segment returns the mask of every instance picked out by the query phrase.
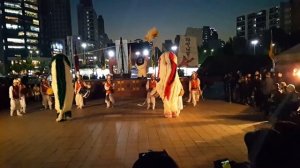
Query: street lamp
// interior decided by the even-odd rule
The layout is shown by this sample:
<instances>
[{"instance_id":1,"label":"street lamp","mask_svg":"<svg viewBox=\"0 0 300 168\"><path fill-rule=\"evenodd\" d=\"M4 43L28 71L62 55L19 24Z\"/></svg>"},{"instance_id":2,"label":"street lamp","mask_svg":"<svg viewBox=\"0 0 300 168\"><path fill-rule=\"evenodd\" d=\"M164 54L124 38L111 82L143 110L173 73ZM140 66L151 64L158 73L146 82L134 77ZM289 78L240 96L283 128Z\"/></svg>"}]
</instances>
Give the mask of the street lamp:
<instances>
[{"instance_id":1,"label":"street lamp","mask_svg":"<svg viewBox=\"0 0 300 168\"><path fill-rule=\"evenodd\" d=\"M252 40L251 43L253 45L254 49L254 56L256 54L255 51L256 45L257 45L259 41L257 40Z\"/></svg>"},{"instance_id":2,"label":"street lamp","mask_svg":"<svg viewBox=\"0 0 300 168\"><path fill-rule=\"evenodd\" d=\"M213 55L214 49L211 49L211 55Z\"/></svg>"},{"instance_id":3,"label":"street lamp","mask_svg":"<svg viewBox=\"0 0 300 168\"><path fill-rule=\"evenodd\" d=\"M143 55L146 56L150 55L149 54L149 50L148 49L144 49L143 51Z\"/></svg>"},{"instance_id":4,"label":"street lamp","mask_svg":"<svg viewBox=\"0 0 300 168\"><path fill-rule=\"evenodd\" d=\"M30 54L31 59L32 57L32 55L33 51L31 49L29 52Z\"/></svg>"},{"instance_id":5,"label":"street lamp","mask_svg":"<svg viewBox=\"0 0 300 168\"><path fill-rule=\"evenodd\" d=\"M109 50L108 53L108 55L110 58L115 56L115 52L113 50Z\"/></svg>"},{"instance_id":6,"label":"street lamp","mask_svg":"<svg viewBox=\"0 0 300 168\"><path fill-rule=\"evenodd\" d=\"M84 57L83 60L84 64L86 61L85 54L85 50L87 46L87 43L82 43L81 46L82 47L84 51L83 56Z\"/></svg>"},{"instance_id":7,"label":"street lamp","mask_svg":"<svg viewBox=\"0 0 300 168\"><path fill-rule=\"evenodd\" d=\"M141 53L138 51L136 51L135 54L136 56L140 56Z\"/></svg>"},{"instance_id":8,"label":"street lamp","mask_svg":"<svg viewBox=\"0 0 300 168\"><path fill-rule=\"evenodd\" d=\"M176 45L173 45L171 48L172 51L176 52L178 48Z\"/></svg>"},{"instance_id":9,"label":"street lamp","mask_svg":"<svg viewBox=\"0 0 300 168\"><path fill-rule=\"evenodd\" d=\"M208 50L204 50L204 53L208 52L206 51Z\"/></svg>"}]
</instances>

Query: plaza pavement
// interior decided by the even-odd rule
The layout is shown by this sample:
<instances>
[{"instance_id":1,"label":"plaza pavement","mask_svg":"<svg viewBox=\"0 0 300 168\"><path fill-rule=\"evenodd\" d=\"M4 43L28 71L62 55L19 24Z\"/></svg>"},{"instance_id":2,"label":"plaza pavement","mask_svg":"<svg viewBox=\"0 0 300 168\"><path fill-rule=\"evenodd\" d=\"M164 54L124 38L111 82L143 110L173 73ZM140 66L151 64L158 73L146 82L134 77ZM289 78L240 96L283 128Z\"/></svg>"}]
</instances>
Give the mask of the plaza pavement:
<instances>
[{"instance_id":1,"label":"plaza pavement","mask_svg":"<svg viewBox=\"0 0 300 168\"><path fill-rule=\"evenodd\" d=\"M179 117L168 119L163 117L162 102L158 101L157 109L153 111L136 105L143 102L142 98L137 100L126 100L117 102L114 108L107 109L102 100L95 100L88 102L85 108L80 110L73 108L73 120L60 123L55 122L56 115L54 111L46 110L40 110L41 106L36 103L31 103L28 107L28 113L21 117L9 117L9 110L0 112L0 168L13 168L61 168L65 167L72 168L87 168L91 167L110 168L130 168L138 158L138 153L150 150L161 150L165 149L181 168L212 168L214 160L225 158L237 161L247 161L247 150L243 140L245 133L267 125L262 119L262 115L248 106L233 104L216 100L205 100L195 107L190 104L186 104Z\"/></svg>"}]
</instances>

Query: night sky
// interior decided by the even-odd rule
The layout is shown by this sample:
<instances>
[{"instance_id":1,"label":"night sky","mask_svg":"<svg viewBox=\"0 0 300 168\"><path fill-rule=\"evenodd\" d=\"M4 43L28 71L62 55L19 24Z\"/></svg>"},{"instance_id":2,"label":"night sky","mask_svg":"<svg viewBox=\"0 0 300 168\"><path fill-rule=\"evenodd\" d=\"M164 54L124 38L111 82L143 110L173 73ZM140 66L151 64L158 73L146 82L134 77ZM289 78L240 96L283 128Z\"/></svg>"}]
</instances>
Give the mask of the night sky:
<instances>
[{"instance_id":1,"label":"night sky","mask_svg":"<svg viewBox=\"0 0 300 168\"><path fill-rule=\"evenodd\" d=\"M186 27L195 27L210 26L216 28L221 39L227 41L228 38L235 35L235 21L237 16L264 9L277 5L283 0L93 0L94 8L97 14L103 16L105 23L105 30L109 37L114 40L118 39L122 36L125 39L132 40L140 38L143 39L144 36L149 29L154 26L158 28L160 34L155 43L158 44L166 39L174 40L175 36L178 34L185 34ZM80 0L71 0L72 20L73 34L78 34L77 15L77 5Z\"/></svg>"}]
</instances>

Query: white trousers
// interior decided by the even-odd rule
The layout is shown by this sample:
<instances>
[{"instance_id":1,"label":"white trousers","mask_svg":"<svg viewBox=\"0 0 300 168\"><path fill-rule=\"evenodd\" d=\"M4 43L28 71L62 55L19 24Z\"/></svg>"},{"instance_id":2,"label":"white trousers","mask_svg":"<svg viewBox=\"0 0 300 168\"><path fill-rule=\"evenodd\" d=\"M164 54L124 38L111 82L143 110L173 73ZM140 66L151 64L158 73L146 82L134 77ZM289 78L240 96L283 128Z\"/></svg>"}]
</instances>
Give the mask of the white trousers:
<instances>
[{"instance_id":1,"label":"white trousers","mask_svg":"<svg viewBox=\"0 0 300 168\"><path fill-rule=\"evenodd\" d=\"M20 114L21 116L20 109L20 100L18 99L10 99L10 114L12 117L15 110L19 116Z\"/></svg>"},{"instance_id":2,"label":"white trousers","mask_svg":"<svg viewBox=\"0 0 300 168\"><path fill-rule=\"evenodd\" d=\"M147 109L149 109L151 105L152 102L152 109L154 110L155 109L156 99L153 95L152 97L149 91L147 94L147 102L148 106Z\"/></svg>"},{"instance_id":3,"label":"white trousers","mask_svg":"<svg viewBox=\"0 0 300 168\"><path fill-rule=\"evenodd\" d=\"M52 108L52 101L50 96L45 94L42 94L42 103L45 108L47 108L49 106L50 111Z\"/></svg>"},{"instance_id":4,"label":"white trousers","mask_svg":"<svg viewBox=\"0 0 300 168\"><path fill-rule=\"evenodd\" d=\"M83 103L83 98L82 94L77 93L75 97L75 101L76 105L78 108L82 108L84 104Z\"/></svg>"},{"instance_id":5,"label":"white trousers","mask_svg":"<svg viewBox=\"0 0 300 168\"><path fill-rule=\"evenodd\" d=\"M22 96L20 99L20 104L21 112L26 113L26 105L25 96Z\"/></svg>"},{"instance_id":6,"label":"white trousers","mask_svg":"<svg viewBox=\"0 0 300 168\"><path fill-rule=\"evenodd\" d=\"M191 91L190 91L188 103L189 102L193 101L192 102L195 107L196 106L198 101L199 101L200 95L198 90L193 90Z\"/></svg>"},{"instance_id":7,"label":"white trousers","mask_svg":"<svg viewBox=\"0 0 300 168\"><path fill-rule=\"evenodd\" d=\"M107 105L107 107L111 107L115 102L113 95L114 94L106 94L105 102Z\"/></svg>"}]
</instances>

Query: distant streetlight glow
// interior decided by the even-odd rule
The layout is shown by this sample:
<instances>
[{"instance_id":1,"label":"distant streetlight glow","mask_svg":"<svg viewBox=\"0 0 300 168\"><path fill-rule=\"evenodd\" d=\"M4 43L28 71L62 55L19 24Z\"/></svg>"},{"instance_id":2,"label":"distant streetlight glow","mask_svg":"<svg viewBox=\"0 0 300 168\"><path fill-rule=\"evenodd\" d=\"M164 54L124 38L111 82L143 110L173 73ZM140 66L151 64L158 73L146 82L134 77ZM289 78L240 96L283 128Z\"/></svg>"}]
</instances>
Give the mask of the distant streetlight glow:
<instances>
[{"instance_id":1,"label":"distant streetlight glow","mask_svg":"<svg viewBox=\"0 0 300 168\"><path fill-rule=\"evenodd\" d=\"M39 50L38 51L37 49L36 54L39 54Z\"/></svg>"},{"instance_id":2,"label":"distant streetlight glow","mask_svg":"<svg viewBox=\"0 0 300 168\"><path fill-rule=\"evenodd\" d=\"M139 56L141 53L138 51L136 51L135 54L137 56Z\"/></svg>"},{"instance_id":3,"label":"distant streetlight glow","mask_svg":"<svg viewBox=\"0 0 300 168\"><path fill-rule=\"evenodd\" d=\"M204 50L204 53L208 52L206 51L208 50Z\"/></svg>"},{"instance_id":4,"label":"distant streetlight glow","mask_svg":"<svg viewBox=\"0 0 300 168\"><path fill-rule=\"evenodd\" d=\"M252 40L251 43L253 45L254 49L254 56L256 54L255 51L256 45L260 42L256 39L254 40Z\"/></svg>"},{"instance_id":5,"label":"distant streetlight glow","mask_svg":"<svg viewBox=\"0 0 300 168\"><path fill-rule=\"evenodd\" d=\"M272 47L276 46L275 45L275 43L272 43Z\"/></svg>"},{"instance_id":6,"label":"distant streetlight glow","mask_svg":"<svg viewBox=\"0 0 300 168\"><path fill-rule=\"evenodd\" d=\"M108 53L109 58L110 57L114 57L115 56L115 52L113 50L109 50Z\"/></svg>"},{"instance_id":7,"label":"distant streetlight glow","mask_svg":"<svg viewBox=\"0 0 300 168\"><path fill-rule=\"evenodd\" d=\"M149 50L145 49L143 51L143 55L146 56L150 55L149 54Z\"/></svg>"},{"instance_id":8,"label":"distant streetlight glow","mask_svg":"<svg viewBox=\"0 0 300 168\"><path fill-rule=\"evenodd\" d=\"M83 49L86 49L87 45L86 43L82 43L81 46Z\"/></svg>"},{"instance_id":9,"label":"distant streetlight glow","mask_svg":"<svg viewBox=\"0 0 300 168\"><path fill-rule=\"evenodd\" d=\"M178 47L175 45L174 44L171 48L171 50L175 52L176 50L177 52Z\"/></svg>"}]
</instances>

